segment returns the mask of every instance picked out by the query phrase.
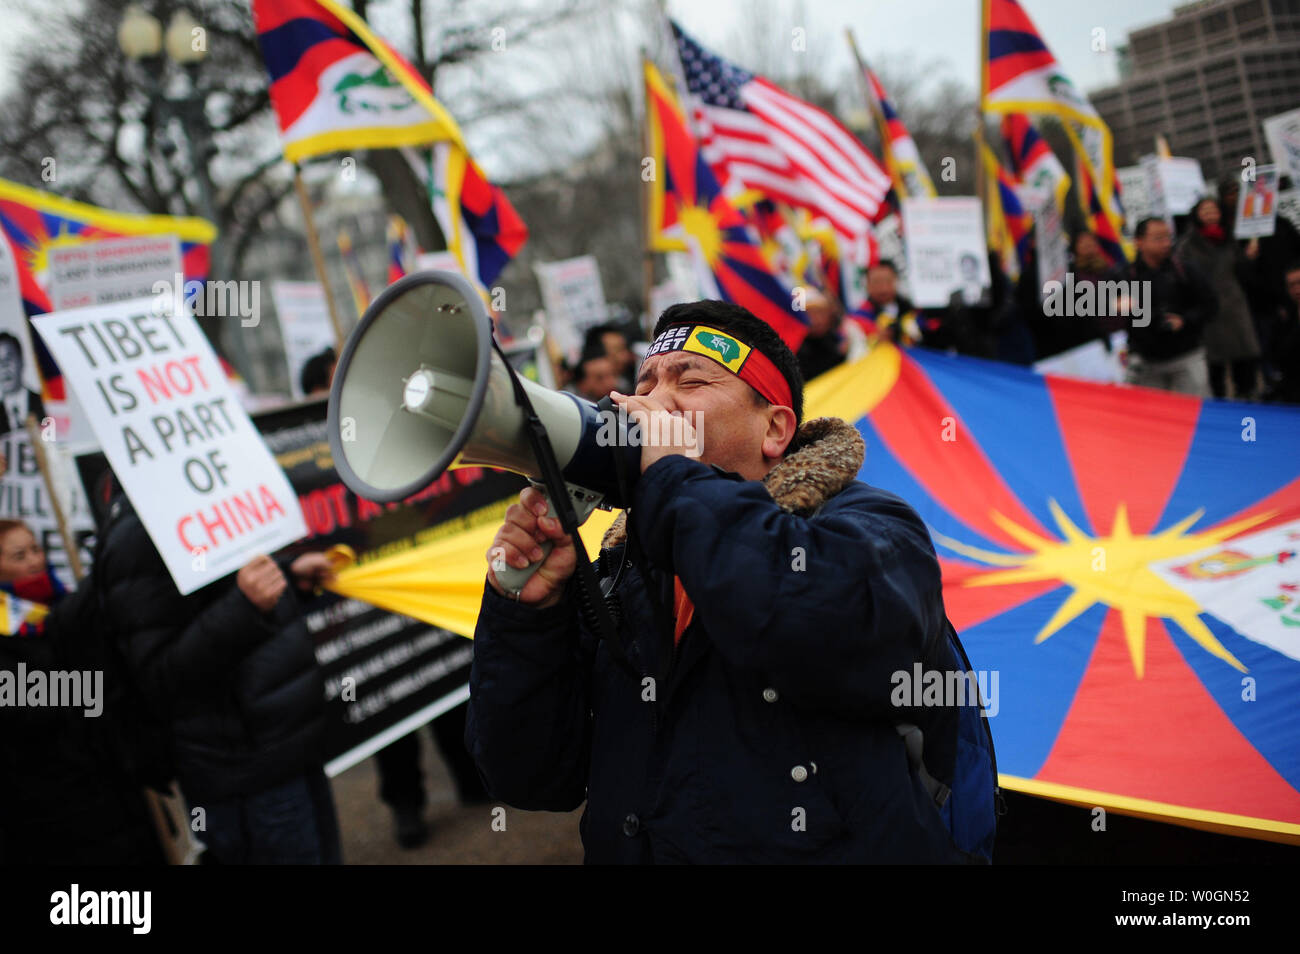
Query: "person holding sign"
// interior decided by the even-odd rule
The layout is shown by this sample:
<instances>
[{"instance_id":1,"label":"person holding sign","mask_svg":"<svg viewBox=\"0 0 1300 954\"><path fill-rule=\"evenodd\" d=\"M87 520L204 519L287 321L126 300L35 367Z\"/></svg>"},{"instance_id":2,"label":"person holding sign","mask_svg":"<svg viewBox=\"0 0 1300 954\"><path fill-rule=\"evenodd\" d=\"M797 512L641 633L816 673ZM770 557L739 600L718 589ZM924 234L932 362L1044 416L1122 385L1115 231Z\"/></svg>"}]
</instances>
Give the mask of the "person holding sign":
<instances>
[{"instance_id":1,"label":"person holding sign","mask_svg":"<svg viewBox=\"0 0 1300 954\"><path fill-rule=\"evenodd\" d=\"M331 572L324 554L311 553L278 562L265 555L248 560L235 574L182 596L126 495L117 495L110 508L93 571L131 676L155 715L168 726L176 775L191 812L192 826L216 863L340 863L338 829L330 788L322 769L325 724L323 678L292 589L308 590L327 580Z\"/></svg>"}]
</instances>

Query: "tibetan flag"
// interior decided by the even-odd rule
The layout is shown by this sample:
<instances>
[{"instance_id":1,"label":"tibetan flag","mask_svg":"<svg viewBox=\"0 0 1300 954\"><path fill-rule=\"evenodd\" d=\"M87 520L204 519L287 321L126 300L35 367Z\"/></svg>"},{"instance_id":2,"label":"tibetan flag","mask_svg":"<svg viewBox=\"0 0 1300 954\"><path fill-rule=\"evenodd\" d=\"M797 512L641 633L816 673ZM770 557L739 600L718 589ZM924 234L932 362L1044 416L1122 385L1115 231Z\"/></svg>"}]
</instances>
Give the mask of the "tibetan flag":
<instances>
[{"instance_id":1,"label":"tibetan flag","mask_svg":"<svg viewBox=\"0 0 1300 954\"><path fill-rule=\"evenodd\" d=\"M1113 211L1108 214L1086 166L1081 161L1076 163L1079 199L1084 211L1087 230L1094 233L1103 252L1113 265L1133 260L1134 250L1120 228L1124 217ZM1119 208L1118 182L1114 182L1112 191L1111 209Z\"/></svg>"},{"instance_id":2,"label":"tibetan flag","mask_svg":"<svg viewBox=\"0 0 1300 954\"><path fill-rule=\"evenodd\" d=\"M891 102L877 76L865 63L861 63L872 110L878 125L887 168L894 183L894 189L899 199L918 197L934 197L936 193L932 180L925 166L915 142Z\"/></svg>"},{"instance_id":3,"label":"tibetan flag","mask_svg":"<svg viewBox=\"0 0 1300 954\"><path fill-rule=\"evenodd\" d=\"M1016 366L930 351L878 346L859 362L842 365L809 383L805 393L807 417L836 416L855 424L867 444L861 480L899 495L924 519L939 558L945 606L977 672L998 678L989 713L1002 786L1016 791L1199 828L1300 844L1300 724L1294 706L1300 695L1300 477L1293 436L1300 432L1300 409L1252 403L1256 440L1242 440L1241 404L1038 374ZM946 436L934 421L954 422Z\"/></svg>"},{"instance_id":4,"label":"tibetan flag","mask_svg":"<svg viewBox=\"0 0 1300 954\"><path fill-rule=\"evenodd\" d=\"M185 280L206 280L209 264L209 247L218 232L213 224L200 218L120 213L57 196L0 179L0 236L8 243L16 268L23 305L28 317L51 311L49 292L49 251L103 240L144 236L173 235L178 237ZM61 401L65 399L61 374L39 335L31 335L43 383L43 399Z\"/></svg>"},{"instance_id":5,"label":"tibetan flag","mask_svg":"<svg viewBox=\"0 0 1300 954\"><path fill-rule=\"evenodd\" d=\"M492 184L470 155L445 144L438 144L424 168L431 173L424 180L429 189L434 211L447 242L447 249L455 254L466 274L485 288L489 287L521 249L528 237L528 229L500 187Z\"/></svg>"},{"instance_id":6,"label":"tibetan flag","mask_svg":"<svg viewBox=\"0 0 1300 954\"><path fill-rule=\"evenodd\" d=\"M1013 280L1019 276L1020 266L1031 249L1033 221L1032 215L1025 211L1016 189L1016 181L1000 163L990 147L986 143L982 146L987 182L986 186L988 246L999 254L1003 270Z\"/></svg>"},{"instance_id":7,"label":"tibetan flag","mask_svg":"<svg viewBox=\"0 0 1300 954\"><path fill-rule=\"evenodd\" d=\"M431 88L413 66L374 33L357 14L332 0L253 0L252 7L259 43L270 79L270 97L277 117L286 159L292 162L329 152L403 146L448 141L464 146L459 126L434 97Z\"/></svg>"},{"instance_id":8,"label":"tibetan flag","mask_svg":"<svg viewBox=\"0 0 1300 954\"><path fill-rule=\"evenodd\" d=\"M1012 113L1002 116L1001 133L1011 158L1011 167L1023 193L1053 196L1058 209L1064 212L1071 179L1064 167L1027 116L1021 113Z\"/></svg>"},{"instance_id":9,"label":"tibetan flag","mask_svg":"<svg viewBox=\"0 0 1300 954\"><path fill-rule=\"evenodd\" d=\"M650 248L662 251L692 251L703 290L711 297L736 303L772 325L792 350L797 350L808 330L805 313L794 310L792 291L781 284L771 270L756 239L750 233L746 220L726 198L708 164L703 160L674 97L653 65L645 62L647 117L655 169L650 204Z\"/></svg>"},{"instance_id":10,"label":"tibetan flag","mask_svg":"<svg viewBox=\"0 0 1300 954\"><path fill-rule=\"evenodd\" d=\"M370 303L372 297L349 233L340 228L337 238L338 247L357 315L363 316Z\"/></svg>"},{"instance_id":11,"label":"tibetan flag","mask_svg":"<svg viewBox=\"0 0 1300 954\"><path fill-rule=\"evenodd\" d=\"M388 227L388 263L387 280L390 285L408 274L419 253L408 225L401 216L390 215Z\"/></svg>"},{"instance_id":12,"label":"tibetan flag","mask_svg":"<svg viewBox=\"0 0 1300 954\"><path fill-rule=\"evenodd\" d=\"M1014 113L1056 116L1063 124L1075 150L1081 156L1095 182L1102 184L1105 194L1101 196L1102 205L1108 205L1115 178L1111 132L1096 110L1066 75L1027 14L1016 0L982 0L984 27L984 60L981 66L981 103L983 111L1003 115Z\"/></svg>"}]
</instances>

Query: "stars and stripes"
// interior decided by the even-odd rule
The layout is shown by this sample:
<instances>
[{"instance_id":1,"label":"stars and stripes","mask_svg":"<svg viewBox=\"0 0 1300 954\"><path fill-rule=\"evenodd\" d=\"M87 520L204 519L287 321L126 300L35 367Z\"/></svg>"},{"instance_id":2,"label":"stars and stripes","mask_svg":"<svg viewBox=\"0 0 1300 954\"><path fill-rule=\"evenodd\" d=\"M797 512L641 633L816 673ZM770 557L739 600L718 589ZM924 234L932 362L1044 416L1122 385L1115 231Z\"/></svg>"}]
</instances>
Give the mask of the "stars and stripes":
<instances>
[{"instance_id":1,"label":"stars and stripes","mask_svg":"<svg viewBox=\"0 0 1300 954\"><path fill-rule=\"evenodd\" d=\"M657 250L690 250L705 297L737 303L772 326L792 350L797 350L808 330L806 312L795 310L793 293L776 277L751 231L749 222L728 200L689 131L675 99L652 64L645 63L647 118L654 165L658 173L652 181L649 246Z\"/></svg>"},{"instance_id":2,"label":"stars and stripes","mask_svg":"<svg viewBox=\"0 0 1300 954\"><path fill-rule=\"evenodd\" d=\"M866 262L868 256L871 225L881 214L884 199L892 184L889 176L860 142L831 115L707 51L672 22L672 29L689 92L694 99L694 116L704 158L721 181L761 191L773 199L826 218L853 258Z\"/></svg>"}]
</instances>

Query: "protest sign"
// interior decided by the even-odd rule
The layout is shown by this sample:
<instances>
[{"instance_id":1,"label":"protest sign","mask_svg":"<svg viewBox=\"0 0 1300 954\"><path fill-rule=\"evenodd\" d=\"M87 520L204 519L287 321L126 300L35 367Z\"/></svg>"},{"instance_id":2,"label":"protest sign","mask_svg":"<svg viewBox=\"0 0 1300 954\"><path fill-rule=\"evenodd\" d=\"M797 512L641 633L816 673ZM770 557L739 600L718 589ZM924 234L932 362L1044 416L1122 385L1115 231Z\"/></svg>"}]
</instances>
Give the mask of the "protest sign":
<instances>
[{"instance_id":1,"label":"protest sign","mask_svg":"<svg viewBox=\"0 0 1300 954\"><path fill-rule=\"evenodd\" d=\"M1277 167L1272 164L1255 167L1253 181L1243 182L1238 197L1234 230L1234 237L1241 239L1265 237L1273 235L1276 228L1278 180L1279 176Z\"/></svg>"},{"instance_id":2,"label":"protest sign","mask_svg":"<svg viewBox=\"0 0 1300 954\"><path fill-rule=\"evenodd\" d=\"M606 320L607 310L597 262L594 256L589 255L550 263L539 263L534 266L538 280L547 317L547 328L562 349L572 358L576 357L586 330Z\"/></svg>"},{"instance_id":3,"label":"protest sign","mask_svg":"<svg viewBox=\"0 0 1300 954\"><path fill-rule=\"evenodd\" d=\"M75 480L68 486L60 486L63 474L51 474L48 485L42 474L28 434L23 428L18 428L0 436L0 451L5 455L6 467L0 478L0 519L21 520L31 530L63 584L71 587L75 581L71 561L49 496L51 484L62 493L60 497L72 542L77 547L82 567L89 564L89 546L94 537L95 525L88 501ZM46 444L47 456L52 458L55 443Z\"/></svg>"},{"instance_id":4,"label":"protest sign","mask_svg":"<svg viewBox=\"0 0 1300 954\"><path fill-rule=\"evenodd\" d=\"M206 338L188 312L174 313L166 296L45 314L32 320L81 404L88 422L182 595L237 570L254 555L269 553L301 537L307 530L291 488L238 402Z\"/></svg>"},{"instance_id":5,"label":"protest sign","mask_svg":"<svg viewBox=\"0 0 1300 954\"><path fill-rule=\"evenodd\" d=\"M1160 158L1154 155L1143 156L1140 162L1146 173L1148 194L1151 205L1150 214L1172 222L1173 217L1187 214L1198 200L1207 194L1207 188L1199 162L1194 159L1183 157Z\"/></svg>"},{"instance_id":6,"label":"protest sign","mask_svg":"<svg viewBox=\"0 0 1300 954\"><path fill-rule=\"evenodd\" d=\"M1124 233L1131 238L1137 222L1154 214L1149 189L1147 171L1142 165L1117 168L1116 174L1119 181L1122 197L1121 201L1125 212Z\"/></svg>"},{"instance_id":7,"label":"protest sign","mask_svg":"<svg viewBox=\"0 0 1300 954\"><path fill-rule=\"evenodd\" d=\"M157 294L157 282L175 283L183 271L179 239L173 235L148 235L135 237L109 239L50 249L48 280L53 311L131 300Z\"/></svg>"},{"instance_id":8,"label":"protest sign","mask_svg":"<svg viewBox=\"0 0 1300 954\"><path fill-rule=\"evenodd\" d=\"M322 670L326 709L325 772L336 775L465 699L473 644L459 634L326 591L309 597L301 608ZM377 504L356 497L340 480L334 468L326 431L326 402L320 399L253 415L253 424L290 482L307 525L307 535L295 549L318 551L340 543L351 548L363 563L489 522L497 524L526 481L517 475L480 468L451 469L431 485L401 503ZM81 482L91 488L108 464L99 453L78 457Z\"/></svg>"},{"instance_id":9,"label":"protest sign","mask_svg":"<svg viewBox=\"0 0 1300 954\"><path fill-rule=\"evenodd\" d=\"M291 395L300 399L306 396L301 388L301 373L307 361L327 348L336 347L335 336L323 290L318 282L278 281L272 283L272 296L276 310L288 372Z\"/></svg>"},{"instance_id":10,"label":"protest sign","mask_svg":"<svg viewBox=\"0 0 1300 954\"><path fill-rule=\"evenodd\" d=\"M1046 286L1048 282L1064 282L1069 266L1069 250L1064 221L1059 207L1053 196L1039 194L1035 205L1031 207L1035 225L1035 247L1038 264L1040 300L1046 296Z\"/></svg>"},{"instance_id":11,"label":"protest sign","mask_svg":"<svg viewBox=\"0 0 1300 954\"><path fill-rule=\"evenodd\" d=\"M902 207L908 270L914 304L923 307L946 307L956 292L966 304L975 304L992 284L986 249L981 204L976 197L904 198Z\"/></svg>"},{"instance_id":12,"label":"protest sign","mask_svg":"<svg viewBox=\"0 0 1300 954\"><path fill-rule=\"evenodd\" d=\"M1289 175L1294 183L1300 179L1300 109L1296 109L1263 120L1263 127L1273 161L1279 168L1282 174Z\"/></svg>"},{"instance_id":13,"label":"protest sign","mask_svg":"<svg viewBox=\"0 0 1300 954\"><path fill-rule=\"evenodd\" d=\"M17 268L8 242L0 238L0 435L22 429L30 412L42 418L41 384L26 314L22 301Z\"/></svg>"}]
</instances>

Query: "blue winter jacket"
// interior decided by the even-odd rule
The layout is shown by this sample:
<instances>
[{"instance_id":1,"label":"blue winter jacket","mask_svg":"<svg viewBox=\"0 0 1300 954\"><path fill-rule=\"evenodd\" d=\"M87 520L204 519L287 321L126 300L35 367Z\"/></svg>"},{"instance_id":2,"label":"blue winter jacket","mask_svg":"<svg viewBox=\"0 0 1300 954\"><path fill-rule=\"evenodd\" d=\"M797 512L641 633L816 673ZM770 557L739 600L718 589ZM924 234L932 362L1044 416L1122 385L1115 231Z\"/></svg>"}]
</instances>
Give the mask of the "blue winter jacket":
<instances>
[{"instance_id":1,"label":"blue winter jacket","mask_svg":"<svg viewBox=\"0 0 1300 954\"><path fill-rule=\"evenodd\" d=\"M978 860L958 848L949 832L957 761L980 774L975 801L955 806L968 817L992 819L993 778L986 761L959 739L957 706L898 706L898 673L960 670L942 603L939 566L923 522L903 500L854 479L863 459L861 437L841 420L806 422L791 453L760 483L678 456L663 458L647 470L635 488L631 517L608 532L596 570L612 577L627 546L639 547L647 578L628 562L615 592L621 609L620 640L633 671L623 668L580 615L574 579L559 604L541 610L503 598L487 587L476 632L466 742L492 795L520 809L570 811L587 801L580 828L589 863L958 862ZM674 574L694 603L694 617L674 650L671 617ZM899 724L919 727L919 761L911 759Z\"/></svg>"}]
</instances>

